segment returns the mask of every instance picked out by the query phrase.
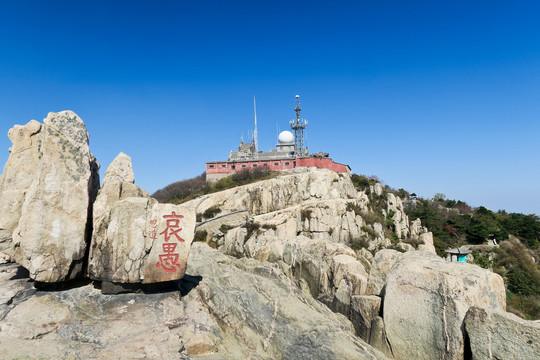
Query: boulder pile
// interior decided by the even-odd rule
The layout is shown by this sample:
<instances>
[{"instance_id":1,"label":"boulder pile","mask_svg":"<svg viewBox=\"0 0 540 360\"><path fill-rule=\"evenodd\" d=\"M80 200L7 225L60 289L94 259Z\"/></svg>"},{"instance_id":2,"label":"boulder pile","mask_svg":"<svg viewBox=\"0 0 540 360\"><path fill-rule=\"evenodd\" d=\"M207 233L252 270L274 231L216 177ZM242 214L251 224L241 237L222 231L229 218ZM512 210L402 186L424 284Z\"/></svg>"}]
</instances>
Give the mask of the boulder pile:
<instances>
[{"instance_id":1,"label":"boulder pile","mask_svg":"<svg viewBox=\"0 0 540 360\"><path fill-rule=\"evenodd\" d=\"M57 113L50 112L42 124L34 120L23 126L16 125L7 133L13 145L0 182L0 251L27 269L31 278L40 283L56 283L84 277L115 283L153 283L181 279L184 275L195 226L195 214L190 208L159 203L135 184L130 156L120 153L107 170L100 190L99 183L99 164L89 150L89 135L83 122L72 110Z\"/></svg>"}]
</instances>

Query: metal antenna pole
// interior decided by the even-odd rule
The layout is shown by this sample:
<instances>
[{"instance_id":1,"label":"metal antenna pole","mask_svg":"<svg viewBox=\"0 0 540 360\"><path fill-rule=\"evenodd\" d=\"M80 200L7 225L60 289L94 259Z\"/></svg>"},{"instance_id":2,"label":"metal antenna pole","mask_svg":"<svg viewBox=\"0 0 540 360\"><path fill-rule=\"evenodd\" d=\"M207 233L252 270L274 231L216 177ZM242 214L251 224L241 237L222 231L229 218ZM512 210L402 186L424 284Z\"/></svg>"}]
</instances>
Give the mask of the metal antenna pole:
<instances>
[{"instance_id":1,"label":"metal antenna pole","mask_svg":"<svg viewBox=\"0 0 540 360\"><path fill-rule=\"evenodd\" d=\"M257 125L256 106L255 95L254 97L254 120L255 124L254 133L254 143L255 153L255 157L258 157L258 136Z\"/></svg>"}]
</instances>

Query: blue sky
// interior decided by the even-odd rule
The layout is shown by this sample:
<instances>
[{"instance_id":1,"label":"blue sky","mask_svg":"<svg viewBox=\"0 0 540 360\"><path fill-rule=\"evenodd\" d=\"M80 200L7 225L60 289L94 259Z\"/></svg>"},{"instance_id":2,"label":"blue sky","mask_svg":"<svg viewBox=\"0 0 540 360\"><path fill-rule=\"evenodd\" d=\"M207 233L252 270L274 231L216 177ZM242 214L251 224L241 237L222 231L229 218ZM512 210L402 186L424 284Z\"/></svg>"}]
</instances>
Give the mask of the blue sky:
<instances>
[{"instance_id":1,"label":"blue sky","mask_svg":"<svg viewBox=\"0 0 540 360\"><path fill-rule=\"evenodd\" d=\"M308 118L307 140L310 150L328 152L335 161L349 164L355 173L379 176L388 185L429 197L438 192L473 205L516 212L540 214L540 3L536 1L343 1L337 2L227 1L0 1L0 135L0 167L7 161L10 143L6 133L15 124L24 124L33 119L41 121L49 111L74 110L86 123L91 136L90 147L101 164L101 175L120 150L132 157L137 183L149 192L203 172L205 161L226 159L229 151L237 146L241 135L252 131L253 95L257 98L260 147L267 151L276 144L276 127L284 131L293 115L294 95L300 94L303 100L303 117Z\"/></svg>"}]
</instances>

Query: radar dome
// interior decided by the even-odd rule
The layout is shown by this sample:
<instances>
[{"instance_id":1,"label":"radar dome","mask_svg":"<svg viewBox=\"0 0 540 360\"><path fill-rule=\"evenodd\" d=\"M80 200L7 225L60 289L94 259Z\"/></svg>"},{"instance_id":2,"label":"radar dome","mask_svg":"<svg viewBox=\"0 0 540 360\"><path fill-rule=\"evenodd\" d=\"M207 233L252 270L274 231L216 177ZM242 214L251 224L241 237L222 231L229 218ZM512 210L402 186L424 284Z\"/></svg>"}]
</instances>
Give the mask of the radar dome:
<instances>
[{"instance_id":1,"label":"radar dome","mask_svg":"<svg viewBox=\"0 0 540 360\"><path fill-rule=\"evenodd\" d=\"M283 131L279 134L278 138L278 142L282 144L283 143L294 143L294 135L289 131Z\"/></svg>"}]
</instances>

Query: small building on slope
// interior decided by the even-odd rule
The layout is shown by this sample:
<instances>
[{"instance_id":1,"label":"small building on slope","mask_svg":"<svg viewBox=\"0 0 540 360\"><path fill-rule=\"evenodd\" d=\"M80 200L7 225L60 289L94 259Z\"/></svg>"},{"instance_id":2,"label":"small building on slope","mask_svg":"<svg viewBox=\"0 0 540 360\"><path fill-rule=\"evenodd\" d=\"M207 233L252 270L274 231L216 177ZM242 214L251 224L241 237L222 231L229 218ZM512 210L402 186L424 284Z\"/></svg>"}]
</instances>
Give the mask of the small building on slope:
<instances>
[{"instance_id":1,"label":"small building on slope","mask_svg":"<svg viewBox=\"0 0 540 360\"><path fill-rule=\"evenodd\" d=\"M340 173L350 173L350 166L334 162L330 157L328 153L321 153L321 152L310 154L308 149L304 144L304 136L303 132L306 127L308 122L300 117L301 107L299 95L296 95L296 105L294 109L296 114L296 118L290 121L291 131L283 131L278 136L276 147L267 152L259 151L258 146L257 119L255 110L255 128L253 134L253 138L251 142L245 144L242 139L236 152L231 150L227 161L212 161L206 163L206 176L207 182L214 182L220 179L241 171L262 169L263 170L283 171L290 170L301 167L314 167L328 169Z\"/></svg>"}]
</instances>

